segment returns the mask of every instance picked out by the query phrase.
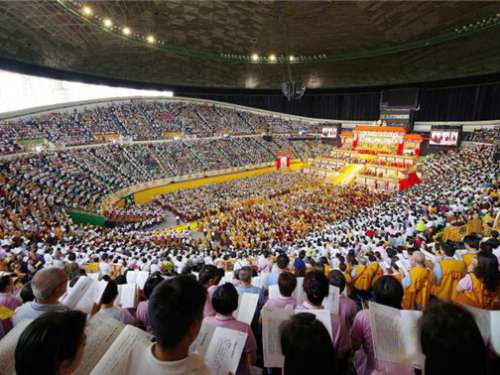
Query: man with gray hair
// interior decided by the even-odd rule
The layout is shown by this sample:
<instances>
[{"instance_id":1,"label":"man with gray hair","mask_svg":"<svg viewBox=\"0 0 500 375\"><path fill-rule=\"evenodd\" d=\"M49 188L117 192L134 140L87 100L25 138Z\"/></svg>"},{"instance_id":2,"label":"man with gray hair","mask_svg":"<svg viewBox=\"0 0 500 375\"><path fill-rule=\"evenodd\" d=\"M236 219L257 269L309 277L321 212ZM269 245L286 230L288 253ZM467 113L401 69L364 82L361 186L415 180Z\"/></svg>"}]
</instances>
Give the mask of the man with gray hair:
<instances>
[{"instance_id":1,"label":"man with gray hair","mask_svg":"<svg viewBox=\"0 0 500 375\"><path fill-rule=\"evenodd\" d=\"M252 269L248 266L243 266L238 272L238 278L240 282L239 286L236 287L238 294L249 293L253 293L259 295L259 306L262 306L264 303L264 296L262 288L257 287L252 284L252 279L253 273Z\"/></svg>"},{"instance_id":2,"label":"man with gray hair","mask_svg":"<svg viewBox=\"0 0 500 375\"><path fill-rule=\"evenodd\" d=\"M66 292L68 279L66 274L63 269L52 267L42 269L36 273L31 282L31 286L35 297L35 301L25 303L17 309L16 313L12 320L14 326L21 321L25 319L35 319L46 312L60 312L70 310L59 302L60 297Z\"/></svg>"}]
</instances>

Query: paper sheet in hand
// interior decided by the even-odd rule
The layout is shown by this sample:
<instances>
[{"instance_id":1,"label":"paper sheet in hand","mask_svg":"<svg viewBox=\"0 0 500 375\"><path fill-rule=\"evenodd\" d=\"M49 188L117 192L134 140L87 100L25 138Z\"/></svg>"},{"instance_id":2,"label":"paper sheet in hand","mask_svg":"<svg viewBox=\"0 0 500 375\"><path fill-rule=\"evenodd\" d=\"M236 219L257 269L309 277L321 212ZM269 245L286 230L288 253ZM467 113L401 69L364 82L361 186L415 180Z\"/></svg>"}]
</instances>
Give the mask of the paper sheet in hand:
<instances>
[{"instance_id":1,"label":"paper sheet in hand","mask_svg":"<svg viewBox=\"0 0 500 375\"><path fill-rule=\"evenodd\" d=\"M235 317L237 321L243 322L250 325L254 317L258 302L259 295L254 293L244 293L239 296L239 302L237 311L235 313Z\"/></svg>"},{"instance_id":2,"label":"paper sheet in hand","mask_svg":"<svg viewBox=\"0 0 500 375\"><path fill-rule=\"evenodd\" d=\"M127 309L136 307L136 284L122 284L118 286L118 296L117 300L119 305L123 308Z\"/></svg>"},{"instance_id":3,"label":"paper sheet in hand","mask_svg":"<svg viewBox=\"0 0 500 375\"><path fill-rule=\"evenodd\" d=\"M211 325L207 323L203 322L197 337L190 347L188 351L197 353L201 356L205 356L207 350L216 328L216 326Z\"/></svg>"},{"instance_id":4,"label":"paper sheet in hand","mask_svg":"<svg viewBox=\"0 0 500 375\"><path fill-rule=\"evenodd\" d=\"M284 364L284 358L282 354L280 339L280 328L283 322L289 319L294 314L294 310L280 309L268 309L266 308L262 310L263 347L264 361L264 367L273 367L282 368Z\"/></svg>"},{"instance_id":5,"label":"paper sheet in hand","mask_svg":"<svg viewBox=\"0 0 500 375\"><path fill-rule=\"evenodd\" d=\"M424 357L420 345L418 326L418 320L421 316L423 312L408 310L401 310L371 302L369 303L369 314L372 333L375 356L379 361L408 365L423 368L424 362Z\"/></svg>"},{"instance_id":6,"label":"paper sheet in hand","mask_svg":"<svg viewBox=\"0 0 500 375\"><path fill-rule=\"evenodd\" d=\"M87 337L82 362L78 369L73 373L76 375L85 375L89 374L116 339L124 328L124 324L117 320L106 316L102 314L96 314L87 322L86 333Z\"/></svg>"},{"instance_id":7,"label":"paper sheet in hand","mask_svg":"<svg viewBox=\"0 0 500 375\"><path fill-rule=\"evenodd\" d=\"M315 315L316 319L320 321L324 325L328 332L331 338L332 336L333 338L332 329L331 318L331 314L329 310L323 309L308 309L310 310L302 309L297 309L296 308L295 313L310 313L314 315Z\"/></svg>"},{"instance_id":8,"label":"paper sheet in hand","mask_svg":"<svg viewBox=\"0 0 500 375\"><path fill-rule=\"evenodd\" d=\"M78 310L88 313L90 312L94 303L98 303L107 285L107 281L96 281L88 277L82 276L63 298L61 302L63 304L71 309Z\"/></svg>"},{"instance_id":9,"label":"paper sheet in hand","mask_svg":"<svg viewBox=\"0 0 500 375\"><path fill-rule=\"evenodd\" d=\"M129 361L131 361L132 352L138 352L143 355L143 353L150 344L151 342L151 336L144 331L127 324L120 334L99 361L94 369L89 373L92 375L123 375L129 373Z\"/></svg>"},{"instance_id":10,"label":"paper sheet in hand","mask_svg":"<svg viewBox=\"0 0 500 375\"><path fill-rule=\"evenodd\" d=\"M5 375L16 375L15 366L15 351L18 340L24 330L32 321L27 319L21 321L0 340L0 374Z\"/></svg>"},{"instance_id":11,"label":"paper sheet in hand","mask_svg":"<svg viewBox=\"0 0 500 375\"><path fill-rule=\"evenodd\" d=\"M298 277L297 280L297 284L296 288L293 293L294 296L296 301L296 305L298 306L302 304L303 304L304 300L305 300L305 296L303 288L303 284L304 278L302 277Z\"/></svg>"},{"instance_id":12,"label":"paper sheet in hand","mask_svg":"<svg viewBox=\"0 0 500 375\"><path fill-rule=\"evenodd\" d=\"M477 325L485 342L489 342L496 353L500 356L500 311L496 310L486 310L477 308L467 305L461 305L466 309L474 316Z\"/></svg>"},{"instance_id":13,"label":"paper sheet in hand","mask_svg":"<svg viewBox=\"0 0 500 375\"><path fill-rule=\"evenodd\" d=\"M274 299L279 298L280 295L279 286L276 284L274 285L269 286L269 290L268 295L269 299Z\"/></svg>"},{"instance_id":14,"label":"paper sheet in hand","mask_svg":"<svg viewBox=\"0 0 500 375\"><path fill-rule=\"evenodd\" d=\"M254 276L256 277L252 277L252 285L256 286L257 287L262 288L263 284L262 286L262 280L260 276Z\"/></svg>"},{"instance_id":15,"label":"paper sheet in hand","mask_svg":"<svg viewBox=\"0 0 500 375\"><path fill-rule=\"evenodd\" d=\"M329 295L325 298L323 302L323 306L333 314L338 315L339 315L340 291L338 287L331 285L329 287Z\"/></svg>"},{"instance_id":16,"label":"paper sheet in hand","mask_svg":"<svg viewBox=\"0 0 500 375\"><path fill-rule=\"evenodd\" d=\"M143 290L146 282L149 277L149 273L145 271L127 271L126 280L127 278L127 284L136 284L139 289Z\"/></svg>"},{"instance_id":17,"label":"paper sheet in hand","mask_svg":"<svg viewBox=\"0 0 500 375\"><path fill-rule=\"evenodd\" d=\"M229 371L235 374L239 364L247 338L247 333L242 332L221 327L217 327L213 335L205 355L205 360L207 367L211 369L214 375L227 375Z\"/></svg>"}]
</instances>

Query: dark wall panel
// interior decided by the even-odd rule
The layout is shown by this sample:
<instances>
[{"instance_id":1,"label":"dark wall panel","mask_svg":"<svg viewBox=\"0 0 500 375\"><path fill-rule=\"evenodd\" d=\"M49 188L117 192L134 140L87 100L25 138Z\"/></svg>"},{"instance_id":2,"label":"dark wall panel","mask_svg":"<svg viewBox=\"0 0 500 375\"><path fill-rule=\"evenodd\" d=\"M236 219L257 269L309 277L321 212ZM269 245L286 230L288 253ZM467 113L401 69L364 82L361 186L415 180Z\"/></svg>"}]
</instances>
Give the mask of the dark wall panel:
<instances>
[{"instance_id":1,"label":"dark wall panel","mask_svg":"<svg viewBox=\"0 0 500 375\"><path fill-rule=\"evenodd\" d=\"M379 92L373 93L347 94L307 94L298 101L293 101L289 102L283 95L270 95L266 94L258 95L232 94L188 94L192 97L215 100L284 113L317 118L351 120L375 120L379 118Z\"/></svg>"},{"instance_id":2,"label":"dark wall panel","mask_svg":"<svg viewBox=\"0 0 500 375\"><path fill-rule=\"evenodd\" d=\"M500 119L500 84L493 84L489 85L483 85L459 87L435 89L422 89L420 92L419 104L420 108L416 115L416 121L469 121L492 120Z\"/></svg>"}]
</instances>

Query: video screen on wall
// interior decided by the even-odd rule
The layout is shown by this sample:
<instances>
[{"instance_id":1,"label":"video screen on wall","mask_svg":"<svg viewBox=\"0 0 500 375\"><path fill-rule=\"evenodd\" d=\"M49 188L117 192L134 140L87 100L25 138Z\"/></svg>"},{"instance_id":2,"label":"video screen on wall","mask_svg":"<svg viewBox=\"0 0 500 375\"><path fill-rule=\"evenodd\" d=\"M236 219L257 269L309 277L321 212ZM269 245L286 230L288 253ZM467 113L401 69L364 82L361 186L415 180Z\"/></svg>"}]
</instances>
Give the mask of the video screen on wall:
<instances>
[{"instance_id":1,"label":"video screen on wall","mask_svg":"<svg viewBox=\"0 0 500 375\"><path fill-rule=\"evenodd\" d=\"M340 125L335 125L333 126L323 127L321 131L321 133L322 137L327 138L337 138L339 135Z\"/></svg>"},{"instance_id":2,"label":"video screen on wall","mask_svg":"<svg viewBox=\"0 0 500 375\"><path fill-rule=\"evenodd\" d=\"M459 137L460 135L459 130L448 130L432 129L430 135L429 145L450 146L457 146L459 141Z\"/></svg>"}]
</instances>

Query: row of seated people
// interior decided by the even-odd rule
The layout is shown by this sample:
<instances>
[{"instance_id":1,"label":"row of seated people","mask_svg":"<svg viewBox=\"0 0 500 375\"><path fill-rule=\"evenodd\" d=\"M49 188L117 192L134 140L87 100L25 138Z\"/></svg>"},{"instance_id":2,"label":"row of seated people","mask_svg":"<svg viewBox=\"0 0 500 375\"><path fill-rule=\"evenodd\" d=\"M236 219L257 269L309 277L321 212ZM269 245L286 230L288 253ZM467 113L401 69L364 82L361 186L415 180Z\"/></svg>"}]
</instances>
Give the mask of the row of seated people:
<instances>
[{"instance_id":1,"label":"row of seated people","mask_svg":"<svg viewBox=\"0 0 500 375\"><path fill-rule=\"evenodd\" d=\"M351 273L334 270L325 275L325 270L311 264L300 253L292 268L288 255L280 254L273 263L264 257L251 266L244 266L234 272L234 278L224 277L223 270L213 265L184 269L181 276L152 273L139 293L143 300L134 308L125 309L116 303L119 296L119 285L126 283L126 276L112 280L104 264L100 266L100 275L107 283L98 302L92 306L89 316L116 320L128 325L135 325L151 333L157 340L144 348L138 341L130 353L117 353L119 360L130 364L123 374L168 373L170 357L163 354L171 349L172 341L181 346L181 358L197 364L196 370L191 366L178 370L178 374L211 374L201 358L190 352L189 348L203 325L226 328L245 333L246 337L236 374L262 373L262 318L269 309L296 310L280 329L282 349L285 373L302 374L307 370L331 374L415 374L413 363L392 363L377 359L374 343L384 339L374 337L370 310L363 303L370 301L395 309L405 309L409 300L415 304L411 308L424 310L418 322L419 336L422 340L422 351L426 358L423 364L426 373L441 374L451 369L460 374L491 374L498 370L499 359L488 336L482 335L473 315L459 304L489 309L500 308L500 272L496 257L487 252L478 253L476 265L459 282L449 286L450 260L443 259L439 264L442 273L426 297L427 286L421 286L421 281L430 279L420 251L414 251L414 263L403 280L395 275L378 275L367 266L359 278L354 275L362 266L356 266ZM20 290L23 302L15 294L13 277L6 275L1 278L2 303L4 308L12 312L0 325L5 334L26 319L34 320L22 333L16 348L15 367L18 374L30 374L33 369L26 357L38 353L36 366L61 366L50 352L70 340L70 335L53 329L63 324L69 333L79 332L72 340L77 343L84 333L86 313L74 311L59 301L66 294L69 277L74 274L70 286L87 275L71 260L62 267L46 267L37 272L31 281ZM259 301L251 323L240 322L233 315L238 308L240 296L246 293L256 294ZM323 321L317 320L315 313L323 312L332 286L340 292L338 312L328 312L330 332ZM74 372L84 358L74 353L85 344L75 346L70 363ZM182 318L196 320L196 326L185 340L188 325L180 325ZM330 356L305 364L303 355L316 353ZM452 362L448 362L459 353L467 354L467 361ZM264 279L262 286L252 285L255 276ZM291 333L294 322L301 322L295 336ZM64 315L79 316L80 324L71 319L66 320ZM176 336L174 327L187 329L185 333ZM486 296L495 306L480 302ZM300 359L287 358L288 354L301 355ZM39 335L42 329L49 329L49 334ZM278 293L271 296L270 290L277 287ZM381 322L388 328L391 322ZM315 347L307 349L313 340ZM267 374L277 369L268 368ZM452 290L457 297L451 297Z\"/></svg>"},{"instance_id":2,"label":"row of seated people","mask_svg":"<svg viewBox=\"0 0 500 375\"><path fill-rule=\"evenodd\" d=\"M39 239L33 245L21 239L15 243L5 233L2 242L2 267L24 282L37 275L42 279L41 267L75 268L65 264L77 262L76 271L97 255L100 259L97 270L104 276L111 275L117 279L133 268L171 275L171 271L191 273L193 267L199 270L198 279L207 289L215 314L227 315L228 310L217 310L216 293L230 294L230 286L217 287L221 273L209 265L221 266L232 257L239 280L233 282L253 289L242 271L245 266L252 266L261 275L271 271L263 288L270 288L290 266L289 255L295 258L291 271L304 276L303 287L309 309L319 308L328 291L328 282L325 278L331 271L346 283L349 297L359 310L367 299L394 307L425 308L428 294L483 308L495 308L499 282L498 267L500 243L497 231L500 227L498 199L500 184L495 178L498 164L493 161L491 148L479 146L445 153L426 159L423 167L425 179L421 185L358 210L353 209L360 203L348 201L353 213L302 235L303 240L296 238L292 241L263 241L244 251L234 246L204 250L198 246L188 234L170 247L156 246L143 234L142 242L131 242L131 238L115 231L109 236L94 230L78 230L74 228L58 237L59 245ZM366 312L359 311L354 316L350 330L341 313L331 319L335 338L326 341L331 344L339 365L351 366L345 351L354 350L353 365L358 373L369 374L380 365L374 361L370 322ZM466 361L474 370L461 362L454 373L486 373L488 352L471 317L454 305L447 304L441 311L450 323L450 317L468 319L469 326L454 326L447 335L475 331L477 355L470 365L471 346L456 336L447 340L445 346L453 354L462 349L470 354ZM468 223L468 237L432 246L427 245L440 238L448 227L460 223ZM277 223L289 220L289 216L277 212L278 220L262 224L259 216L249 219L264 234L271 233ZM447 357L443 368L438 368L436 373L446 373L452 363ZM53 283L63 286L68 276L61 274ZM101 300L100 310L108 310L110 300ZM422 345L429 362L436 358ZM443 334L440 330L440 353L443 357ZM399 374L404 373L383 367L382 371ZM430 302L424 313L436 311ZM23 308L23 313L36 305L32 303ZM14 322L21 317L21 307L14 318ZM378 293L379 285L389 296ZM33 279L35 290L42 284ZM252 359L254 350L244 351ZM5 283L11 289L13 279ZM151 324L152 332L157 335L156 328ZM106 312L117 316L114 309ZM148 372L147 368L140 368L139 372ZM418 287L429 282L426 289ZM287 290L279 289L287 297Z\"/></svg>"},{"instance_id":3,"label":"row of seated people","mask_svg":"<svg viewBox=\"0 0 500 375\"><path fill-rule=\"evenodd\" d=\"M0 132L2 143L0 149L9 152L14 152L9 144L19 139L25 139L44 138L54 143L69 145L92 143L97 142L99 134L114 133L137 140L146 140L162 138L168 133L181 133L205 136L209 135L226 133L235 134L254 134L258 128L273 133L295 133L300 129L307 127L305 123L283 119L275 117L219 107L175 101L142 101L132 100L125 102L112 102L108 104L83 107L31 116L0 121Z\"/></svg>"},{"instance_id":4,"label":"row of seated people","mask_svg":"<svg viewBox=\"0 0 500 375\"><path fill-rule=\"evenodd\" d=\"M179 217L185 221L193 221L206 216L214 215L219 211L225 211L237 204L251 199L260 198L271 198L278 195L283 194L302 186L310 180L298 174L284 174L277 172L275 173L229 181L221 183L213 184L187 190L178 190L174 192L161 195L155 198L149 205L153 207L161 207L175 212Z\"/></svg>"},{"instance_id":5,"label":"row of seated people","mask_svg":"<svg viewBox=\"0 0 500 375\"><path fill-rule=\"evenodd\" d=\"M67 224L67 219L60 207L95 207L106 194L120 187L118 179L111 178L97 168L88 167L87 171L73 165L74 159L66 158L67 154L47 154L34 159L19 159L2 164L2 179L1 202L3 219L1 223L2 233L7 234L13 231L28 231L38 227L48 228L52 225ZM452 152L429 159L423 168L426 179L422 185L403 195L394 197L377 208L366 208L359 218L360 222L354 229L348 221L339 230L338 225L328 228L327 237L339 235L347 230L350 241L358 241L357 230L364 225L371 225L379 228L386 223L397 223L400 232L407 226L413 229L422 223L425 229L434 230L437 222L445 223L464 209L464 202L471 204L477 195L486 201L480 203L479 210L484 217L490 217L487 223L492 224L491 216L495 217L495 213L483 214L489 210L488 195L483 196L482 190L486 188L495 164L486 157L487 151L482 149L473 150L465 149L458 153ZM338 201L335 191L322 197L320 192L307 189L302 194L298 193L282 199L272 199L254 206L224 213L223 217L216 217L202 224L208 237L214 236L214 247L221 244L249 248L273 246L283 240L289 241L315 228L324 227L328 213L322 219L316 216L321 213L321 206L328 207L328 200ZM426 212L420 221L418 209L424 204L429 205L445 199L447 203L440 206L445 208L438 218ZM360 196L342 206L342 215L352 214L362 201L374 203L368 194L359 191ZM407 218L403 212L381 219L378 213L399 205L413 209ZM460 189L449 188L450 181ZM307 224L311 218L319 218L313 223ZM83 154L84 160L89 161L88 154ZM336 209L340 214L340 206L336 203ZM120 173L118 165L113 171ZM289 204L297 201L297 207ZM348 247L349 241L343 246Z\"/></svg>"},{"instance_id":6,"label":"row of seated people","mask_svg":"<svg viewBox=\"0 0 500 375\"><path fill-rule=\"evenodd\" d=\"M174 141L165 143L121 145L117 144L81 149L42 153L0 161L0 178L2 182L0 189L0 203L3 219L0 225L5 232L14 226L20 229L25 224L29 227L60 220L64 223L62 208L78 208L88 210L96 210L106 196L122 188L156 179L224 169L274 161L275 157L272 151L260 141L251 136L238 139L224 138L217 140ZM216 155L214 148L220 151Z\"/></svg>"},{"instance_id":7,"label":"row of seated people","mask_svg":"<svg viewBox=\"0 0 500 375\"><path fill-rule=\"evenodd\" d=\"M464 133L464 141L467 141L483 143L493 143L497 142L500 138L500 126L498 125L491 128L485 129L476 129L472 132Z\"/></svg>"}]
</instances>

